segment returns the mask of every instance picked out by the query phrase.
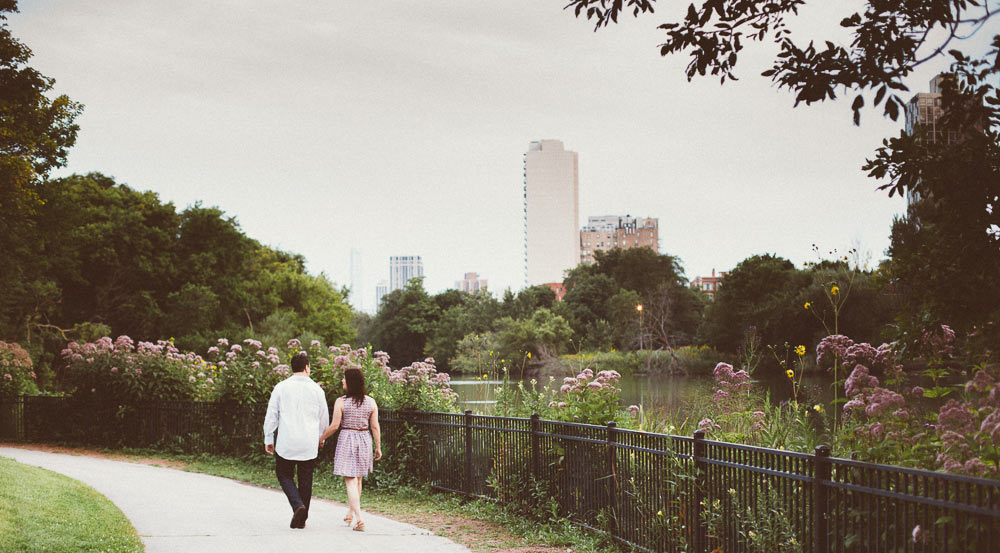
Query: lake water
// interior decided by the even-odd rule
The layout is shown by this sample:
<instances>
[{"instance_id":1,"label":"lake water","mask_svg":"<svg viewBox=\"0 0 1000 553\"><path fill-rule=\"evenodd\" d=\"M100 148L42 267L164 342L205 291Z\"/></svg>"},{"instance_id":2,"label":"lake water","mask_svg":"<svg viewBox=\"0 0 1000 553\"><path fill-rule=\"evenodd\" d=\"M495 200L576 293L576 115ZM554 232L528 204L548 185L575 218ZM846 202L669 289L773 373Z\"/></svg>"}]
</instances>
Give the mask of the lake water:
<instances>
[{"instance_id":1,"label":"lake water","mask_svg":"<svg viewBox=\"0 0 1000 553\"><path fill-rule=\"evenodd\" d=\"M647 411L665 411L671 413L686 413L697 409L698 405L710 401L714 392L714 380L710 377L688 377L676 375L624 375L619 383L622 406L635 404L640 405ZM495 401L496 389L503 384L501 380L482 380L457 378L450 383L458 395L460 408L480 413L490 413ZM833 398L829 385L829 376L816 374L808 374L803 377L802 385L806 390L806 398L800 392L800 401L820 401L826 405ZM754 379L755 388L765 387L774 403L792 399L792 388L787 378L776 374ZM537 377L539 387L549 384L548 376ZM562 384L562 375L554 380L554 387ZM511 378L510 383L515 386L519 379ZM530 386L530 378L524 378L525 385Z\"/></svg>"}]
</instances>

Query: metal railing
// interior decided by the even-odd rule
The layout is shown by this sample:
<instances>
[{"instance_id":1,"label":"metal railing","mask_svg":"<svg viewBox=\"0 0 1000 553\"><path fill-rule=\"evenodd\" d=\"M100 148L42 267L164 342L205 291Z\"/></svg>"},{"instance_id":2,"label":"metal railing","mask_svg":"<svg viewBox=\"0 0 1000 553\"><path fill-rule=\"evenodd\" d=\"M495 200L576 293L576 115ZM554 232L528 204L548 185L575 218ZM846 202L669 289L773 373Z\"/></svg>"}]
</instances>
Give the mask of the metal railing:
<instances>
[{"instance_id":1,"label":"metal railing","mask_svg":"<svg viewBox=\"0 0 1000 553\"><path fill-rule=\"evenodd\" d=\"M386 460L380 466L402 470L440 490L517 505L528 511L566 518L582 526L607 532L614 540L646 552L721 552L794 551L821 553L1000 552L1000 481L833 458L825 446L809 454L707 440L700 430L691 437L656 434L595 425L483 415L382 410L381 422ZM231 454L259 453L265 406L163 400L133 407L65 398L27 397L0 405L0 440L71 443L109 447L152 447L173 452ZM334 453L328 446L322 457Z\"/></svg>"},{"instance_id":2,"label":"metal railing","mask_svg":"<svg viewBox=\"0 0 1000 553\"><path fill-rule=\"evenodd\" d=\"M416 429L419 442L408 446L418 451L422 462L416 476L438 489L515 504L548 503L557 513L580 525L607 532L615 540L644 551L701 552L810 551L816 553L1000 552L1000 481L833 458L825 445L808 454L707 440L700 430L690 437L655 434L617 428L613 422L605 426L483 415L382 411L381 424L385 432L400 436L403 428Z\"/></svg>"}]
</instances>

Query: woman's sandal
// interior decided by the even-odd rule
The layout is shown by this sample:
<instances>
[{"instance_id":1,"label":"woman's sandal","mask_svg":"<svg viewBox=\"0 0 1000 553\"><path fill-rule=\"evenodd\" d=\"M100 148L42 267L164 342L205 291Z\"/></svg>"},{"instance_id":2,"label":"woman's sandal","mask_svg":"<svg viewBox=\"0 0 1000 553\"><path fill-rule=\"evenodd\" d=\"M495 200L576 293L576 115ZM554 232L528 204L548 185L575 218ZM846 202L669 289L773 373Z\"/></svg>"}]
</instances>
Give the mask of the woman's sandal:
<instances>
[{"instance_id":1,"label":"woman's sandal","mask_svg":"<svg viewBox=\"0 0 1000 553\"><path fill-rule=\"evenodd\" d=\"M353 531L364 531L365 529L365 525L364 521L360 521L353 527Z\"/></svg>"},{"instance_id":2,"label":"woman's sandal","mask_svg":"<svg viewBox=\"0 0 1000 553\"><path fill-rule=\"evenodd\" d=\"M353 519L353 515L349 513L344 517L343 521L349 525L352 523Z\"/></svg>"}]
</instances>

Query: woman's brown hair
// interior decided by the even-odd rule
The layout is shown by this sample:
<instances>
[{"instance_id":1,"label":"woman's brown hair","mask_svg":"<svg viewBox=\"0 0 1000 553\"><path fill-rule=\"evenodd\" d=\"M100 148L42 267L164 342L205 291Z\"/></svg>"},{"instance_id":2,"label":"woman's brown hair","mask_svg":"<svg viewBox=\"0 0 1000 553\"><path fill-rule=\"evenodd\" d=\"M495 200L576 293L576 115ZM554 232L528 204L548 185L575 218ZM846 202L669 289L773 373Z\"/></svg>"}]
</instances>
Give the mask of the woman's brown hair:
<instances>
[{"instance_id":1,"label":"woman's brown hair","mask_svg":"<svg viewBox=\"0 0 1000 553\"><path fill-rule=\"evenodd\" d=\"M361 406L364 401L366 393L365 379L363 373L360 369L350 368L345 370L344 377L346 382L347 390L345 396L354 400L356 406Z\"/></svg>"}]
</instances>

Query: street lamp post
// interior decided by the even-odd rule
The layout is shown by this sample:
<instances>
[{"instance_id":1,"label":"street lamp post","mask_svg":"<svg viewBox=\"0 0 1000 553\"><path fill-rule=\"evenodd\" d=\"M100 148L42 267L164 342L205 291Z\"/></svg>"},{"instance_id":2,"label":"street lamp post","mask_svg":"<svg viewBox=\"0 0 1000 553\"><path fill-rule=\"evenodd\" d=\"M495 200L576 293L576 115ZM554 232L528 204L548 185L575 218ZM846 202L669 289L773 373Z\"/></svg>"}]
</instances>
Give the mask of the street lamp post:
<instances>
[{"instance_id":1,"label":"street lamp post","mask_svg":"<svg viewBox=\"0 0 1000 553\"><path fill-rule=\"evenodd\" d=\"M639 315L639 328L640 346L640 350L644 349L643 348L643 331L642 322L643 304L637 304L636 309Z\"/></svg>"}]
</instances>

